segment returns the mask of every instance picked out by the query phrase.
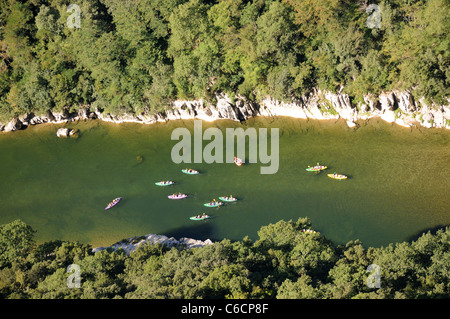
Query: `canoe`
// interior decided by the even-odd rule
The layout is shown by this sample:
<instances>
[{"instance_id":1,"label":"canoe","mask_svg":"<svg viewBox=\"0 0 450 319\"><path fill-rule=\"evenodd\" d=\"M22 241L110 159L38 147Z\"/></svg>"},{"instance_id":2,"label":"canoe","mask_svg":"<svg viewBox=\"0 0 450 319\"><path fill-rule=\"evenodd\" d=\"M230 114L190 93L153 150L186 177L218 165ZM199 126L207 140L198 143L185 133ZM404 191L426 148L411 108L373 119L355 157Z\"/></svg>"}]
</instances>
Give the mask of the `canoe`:
<instances>
[{"instance_id":1,"label":"canoe","mask_svg":"<svg viewBox=\"0 0 450 319\"><path fill-rule=\"evenodd\" d=\"M196 170L192 170L192 169L190 170L186 169L182 169L182 171L183 173L193 175L198 174L200 173Z\"/></svg>"},{"instance_id":2,"label":"canoe","mask_svg":"<svg viewBox=\"0 0 450 319\"><path fill-rule=\"evenodd\" d=\"M208 215L196 215L198 216L193 216L189 218L192 220L202 220L210 218L210 216Z\"/></svg>"},{"instance_id":3,"label":"canoe","mask_svg":"<svg viewBox=\"0 0 450 319\"><path fill-rule=\"evenodd\" d=\"M106 210L107 210L115 206L122 198L123 197L117 197L119 198L115 198L112 202L109 203L105 209Z\"/></svg>"},{"instance_id":4,"label":"canoe","mask_svg":"<svg viewBox=\"0 0 450 319\"><path fill-rule=\"evenodd\" d=\"M172 181L163 181L155 183L155 185L160 186L168 186L174 184L174 182Z\"/></svg>"},{"instance_id":5,"label":"canoe","mask_svg":"<svg viewBox=\"0 0 450 319\"><path fill-rule=\"evenodd\" d=\"M234 162L237 166L241 166L243 163L243 162L240 158L234 157Z\"/></svg>"},{"instance_id":6,"label":"canoe","mask_svg":"<svg viewBox=\"0 0 450 319\"><path fill-rule=\"evenodd\" d=\"M212 202L204 204L204 206L209 207L218 207L224 204L221 202Z\"/></svg>"},{"instance_id":7,"label":"canoe","mask_svg":"<svg viewBox=\"0 0 450 319\"><path fill-rule=\"evenodd\" d=\"M233 198L227 197L219 197L220 200L226 202L233 202L237 201L237 199L232 197Z\"/></svg>"},{"instance_id":8,"label":"canoe","mask_svg":"<svg viewBox=\"0 0 450 319\"><path fill-rule=\"evenodd\" d=\"M306 168L306 171L318 171L323 170L327 168L327 166L317 165L313 167L310 167Z\"/></svg>"},{"instance_id":9,"label":"canoe","mask_svg":"<svg viewBox=\"0 0 450 319\"><path fill-rule=\"evenodd\" d=\"M173 195L169 195L168 198L171 199L182 199L187 197L187 195L185 194L178 195L176 194L171 194Z\"/></svg>"},{"instance_id":10,"label":"canoe","mask_svg":"<svg viewBox=\"0 0 450 319\"><path fill-rule=\"evenodd\" d=\"M345 179L349 178L345 175L341 174L327 174L327 176L333 179L337 179L339 180Z\"/></svg>"}]
</instances>

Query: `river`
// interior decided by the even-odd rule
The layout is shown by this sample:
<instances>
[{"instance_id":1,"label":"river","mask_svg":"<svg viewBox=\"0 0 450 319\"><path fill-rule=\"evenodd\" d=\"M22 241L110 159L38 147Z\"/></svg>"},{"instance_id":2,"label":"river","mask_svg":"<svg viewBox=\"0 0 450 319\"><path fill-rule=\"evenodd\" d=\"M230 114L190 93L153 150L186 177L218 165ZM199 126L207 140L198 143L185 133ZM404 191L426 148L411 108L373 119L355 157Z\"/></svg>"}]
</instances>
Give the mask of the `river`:
<instances>
[{"instance_id":1,"label":"river","mask_svg":"<svg viewBox=\"0 0 450 319\"><path fill-rule=\"evenodd\" d=\"M450 156L449 131L444 129L405 128L376 119L361 121L358 129L348 128L344 120L306 120L280 117L276 118L257 117L242 123L226 120L203 122L203 130L213 126L224 130L229 127L279 128L279 171L274 174L260 174L261 163L247 164L241 167L227 163L174 164L171 157L171 150L178 141L170 140L174 128L185 127L193 132L194 120L180 120L148 125L129 123L116 124L94 120L63 124L41 124L19 131L0 134L0 225L19 218L35 229L37 243L58 239L90 243L93 247L110 245L124 238L152 233L181 237L240 240L245 236L256 239L259 227L282 220L296 220L300 217L310 217L314 229L340 245L359 238L365 246L377 247L416 238L422 231L450 225ZM217 208L207 208L202 205L225 194L239 198L237 202ZM79 139L62 139L55 136L59 127L77 128L81 131ZM318 163L329 166L325 172L317 174L305 171L306 166ZM350 178L340 181L329 179L326 174L335 172L346 174ZM190 221L189 217L204 212L213 217L205 221ZM166 197L175 192L182 192L190 195L185 200L171 200ZM118 195L124 198L117 206L108 211L103 208ZM172 187L158 187L153 183L169 179L177 182ZM180 171L187 167L199 170L202 174L190 176Z\"/></svg>"}]
</instances>

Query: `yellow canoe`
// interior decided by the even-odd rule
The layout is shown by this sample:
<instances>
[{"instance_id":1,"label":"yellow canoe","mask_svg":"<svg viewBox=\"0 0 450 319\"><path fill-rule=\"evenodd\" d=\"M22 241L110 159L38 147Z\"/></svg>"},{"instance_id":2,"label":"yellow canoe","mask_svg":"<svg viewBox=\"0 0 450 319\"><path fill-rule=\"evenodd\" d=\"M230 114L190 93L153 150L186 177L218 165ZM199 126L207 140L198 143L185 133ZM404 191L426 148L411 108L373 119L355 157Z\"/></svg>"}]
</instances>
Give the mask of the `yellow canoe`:
<instances>
[{"instance_id":1,"label":"yellow canoe","mask_svg":"<svg viewBox=\"0 0 450 319\"><path fill-rule=\"evenodd\" d=\"M347 179L347 176L342 174L327 174L327 176L331 178L340 180L345 179Z\"/></svg>"}]
</instances>

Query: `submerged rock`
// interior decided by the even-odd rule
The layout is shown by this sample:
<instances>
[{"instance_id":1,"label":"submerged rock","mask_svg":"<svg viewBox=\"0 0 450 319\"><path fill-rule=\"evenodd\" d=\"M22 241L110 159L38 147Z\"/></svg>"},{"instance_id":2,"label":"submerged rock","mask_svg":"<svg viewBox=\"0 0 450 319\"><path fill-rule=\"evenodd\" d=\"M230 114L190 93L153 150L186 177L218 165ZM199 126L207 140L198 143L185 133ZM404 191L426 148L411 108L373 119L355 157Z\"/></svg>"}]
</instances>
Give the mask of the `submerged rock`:
<instances>
[{"instance_id":1,"label":"submerged rock","mask_svg":"<svg viewBox=\"0 0 450 319\"><path fill-rule=\"evenodd\" d=\"M138 164L142 163L144 160L143 156L140 156L140 155L136 157L136 160Z\"/></svg>"}]
</instances>

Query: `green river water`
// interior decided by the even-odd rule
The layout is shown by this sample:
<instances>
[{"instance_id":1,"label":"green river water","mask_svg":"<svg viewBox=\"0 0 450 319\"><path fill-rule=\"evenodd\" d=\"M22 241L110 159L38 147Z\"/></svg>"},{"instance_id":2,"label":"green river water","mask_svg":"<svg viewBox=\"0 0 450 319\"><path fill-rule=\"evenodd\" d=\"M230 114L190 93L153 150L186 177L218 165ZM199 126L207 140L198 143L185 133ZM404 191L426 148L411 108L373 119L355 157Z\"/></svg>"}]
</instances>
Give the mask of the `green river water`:
<instances>
[{"instance_id":1,"label":"green river water","mask_svg":"<svg viewBox=\"0 0 450 319\"><path fill-rule=\"evenodd\" d=\"M245 236L255 239L261 226L278 221L310 217L314 229L339 244L358 239L366 246L384 246L390 243L414 239L423 231L450 225L450 155L449 132L443 129L405 128L376 119L358 123L362 126L356 130L347 127L344 121L326 120L316 121L287 118L259 118L242 123L224 120L203 124L203 129L210 127L226 128L231 127L279 128L279 171L272 175L260 175L260 162L239 167L233 164L174 164L171 159L171 149L178 141L171 141L171 132L178 127L186 127L193 131L193 121L173 121L148 125L136 124L118 124L93 121L55 125L45 124L10 133L0 133L0 225L20 218L35 229L37 243L59 239L90 243L93 247L110 245L125 238L152 233L181 237L240 240ZM203 204L219 196L233 194L240 201L218 208L205 208ZM60 139L56 137L57 128L63 127L78 128L81 133L79 139ZM304 169L318 162L329 167L326 172L316 175ZM346 174L350 179L339 181L330 179L325 174L334 172ZM118 195L124 198L115 208L105 212L104 207ZM190 221L189 217L204 212L214 217L205 221ZM171 200L166 197L175 192L183 192L189 195L187 199ZM177 184L169 187L158 187L153 183L168 179L174 180ZM189 176L180 171L187 167L201 170L201 175Z\"/></svg>"}]
</instances>

